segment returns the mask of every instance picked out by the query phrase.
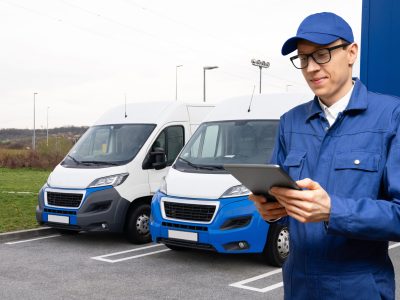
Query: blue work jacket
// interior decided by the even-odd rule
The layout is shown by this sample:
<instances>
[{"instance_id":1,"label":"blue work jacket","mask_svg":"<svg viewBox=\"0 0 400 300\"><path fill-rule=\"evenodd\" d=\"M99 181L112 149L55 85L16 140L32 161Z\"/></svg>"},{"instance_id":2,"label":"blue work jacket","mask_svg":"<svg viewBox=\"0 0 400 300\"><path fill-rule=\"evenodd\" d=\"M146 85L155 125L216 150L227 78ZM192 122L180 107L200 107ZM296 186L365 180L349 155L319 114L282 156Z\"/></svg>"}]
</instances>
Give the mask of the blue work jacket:
<instances>
[{"instance_id":1,"label":"blue work jacket","mask_svg":"<svg viewBox=\"0 0 400 300\"><path fill-rule=\"evenodd\" d=\"M288 223L290 234L290 254L283 268L285 299L394 299L395 284L393 267L388 254L388 241L400 241L400 98L368 92L366 87L357 79L348 105L330 128L317 99L296 107L282 116L272 161L280 165L296 180L307 178L317 181L328 193L331 199L331 212L329 222L302 223L290 217L284 219Z\"/></svg>"}]
</instances>

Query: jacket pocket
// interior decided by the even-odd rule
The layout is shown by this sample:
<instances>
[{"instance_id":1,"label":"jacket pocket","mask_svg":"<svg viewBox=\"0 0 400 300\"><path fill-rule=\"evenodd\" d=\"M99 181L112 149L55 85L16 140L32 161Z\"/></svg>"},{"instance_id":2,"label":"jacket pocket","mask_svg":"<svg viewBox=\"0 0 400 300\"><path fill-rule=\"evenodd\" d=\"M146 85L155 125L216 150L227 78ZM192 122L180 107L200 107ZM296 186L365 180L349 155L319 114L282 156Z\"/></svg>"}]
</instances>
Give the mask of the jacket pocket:
<instances>
[{"instance_id":1,"label":"jacket pocket","mask_svg":"<svg viewBox=\"0 0 400 300\"><path fill-rule=\"evenodd\" d=\"M372 197L377 196L380 184L379 166L381 158L380 154L361 151L354 151L350 152L344 152L336 154L334 160L335 178L334 176L335 184L335 195L352 196L367 196Z\"/></svg>"},{"instance_id":2,"label":"jacket pocket","mask_svg":"<svg viewBox=\"0 0 400 300\"><path fill-rule=\"evenodd\" d=\"M295 150L290 150L284 162L284 165L292 179L297 180L301 179L300 178L304 163L305 157L306 157L306 153L305 151Z\"/></svg>"},{"instance_id":3,"label":"jacket pocket","mask_svg":"<svg viewBox=\"0 0 400 300\"><path fill-rule=\"evenodd\" d=\"M351 169L365 171L374 172L378 171L380 156L379 154L375 154L364 152L349 152L347 153L340 153L336 155L335 160L335 170Z\"/></svg>"},{"instance_id":4,"label":"jacket pocket","mask_svg":"<svg viewBox=\"0 0 400 300\"><path fill-rule=\"evenodd\" d=\"M379 300L381 299L379 290L372 274L370 273L355 273L353 274L340 275L332 276L325 276L323 275L319 277L320 282L319 286L319 290L320 294L318 299L336 299L349 300L358 299Z\"/></svg>"}]
</instances>

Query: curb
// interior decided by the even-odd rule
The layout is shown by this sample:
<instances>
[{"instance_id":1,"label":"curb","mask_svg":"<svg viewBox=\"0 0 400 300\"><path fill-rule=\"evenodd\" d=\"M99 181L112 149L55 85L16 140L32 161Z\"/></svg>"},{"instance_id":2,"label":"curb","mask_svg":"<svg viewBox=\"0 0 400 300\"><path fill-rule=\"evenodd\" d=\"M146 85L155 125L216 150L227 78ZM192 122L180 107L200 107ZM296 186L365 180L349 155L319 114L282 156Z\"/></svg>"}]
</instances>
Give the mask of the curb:
<instances>
[{"instance_id":1,"label":"curb","mask_svg":"<svg viewBox=\"0 0 400 300\"><path fill-rule=\"evenodd\" d=\"M1 243L22 239L26 239L43 236L49 235L57 233L58 232L54 229L49 227L40 227L38 228L25 230L9 232L5 233L0 233L0 243Z\"/></svg>"}]
</instances>

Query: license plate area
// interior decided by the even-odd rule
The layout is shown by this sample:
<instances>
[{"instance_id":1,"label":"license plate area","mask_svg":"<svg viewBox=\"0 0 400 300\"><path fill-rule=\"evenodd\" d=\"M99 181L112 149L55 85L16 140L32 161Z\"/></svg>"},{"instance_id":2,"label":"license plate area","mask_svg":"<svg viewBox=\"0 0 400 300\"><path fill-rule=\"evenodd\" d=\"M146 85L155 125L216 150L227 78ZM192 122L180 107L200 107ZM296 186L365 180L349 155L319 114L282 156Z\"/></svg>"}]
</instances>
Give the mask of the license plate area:
<instances>
[{"instance_id":1,"label":"license plate area","mask_svg":"<svg viewBox=\"0 0 400 300\"><path fill-rule=\"evenodd\" d=\"M48 217L48 222L60 223L65 224L69 224L70 222L69 217L67 216L53 215L49 214Z\"/></svg>"},{"instance_id":2,"label":"license plate area","mask_svg":"<svg viewBox=\"0 0 400 300\"><path fill-rule=\"evenodd\" d=\"M181 231L175 230L168 230L168 238L178 239L192 241L197 242L198 240L198 233L194 232Z\"/></svg>"}]
</instances>

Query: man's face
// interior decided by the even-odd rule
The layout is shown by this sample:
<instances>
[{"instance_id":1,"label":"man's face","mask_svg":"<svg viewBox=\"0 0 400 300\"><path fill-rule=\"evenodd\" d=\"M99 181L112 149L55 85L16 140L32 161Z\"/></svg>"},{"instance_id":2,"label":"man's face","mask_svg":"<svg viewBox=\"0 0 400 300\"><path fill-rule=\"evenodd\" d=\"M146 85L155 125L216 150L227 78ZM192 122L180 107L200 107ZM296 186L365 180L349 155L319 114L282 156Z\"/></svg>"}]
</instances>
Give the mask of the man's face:
<instances>
[{"instance_id":1,"label":"man's face","mask_svg":"<svg viewBox=\"0 0 400 300\"><path fill-rule=\"evenodd\" d=\"M352 83L352 66L357 56L358 48L356 44L351 44L344 48L339 48L331 51L331 59L328 63L322 64L317 64L310 56L308 62L308 66L302 70L303 75L312 91L327 105L330 106L340 99L350 90ZM327 48L345 43L341 40L338 40L328 45L323 46L311 43L304 40L298 41L298 54L309 54L319 49Z\"/></svg>"}]
</instances>

